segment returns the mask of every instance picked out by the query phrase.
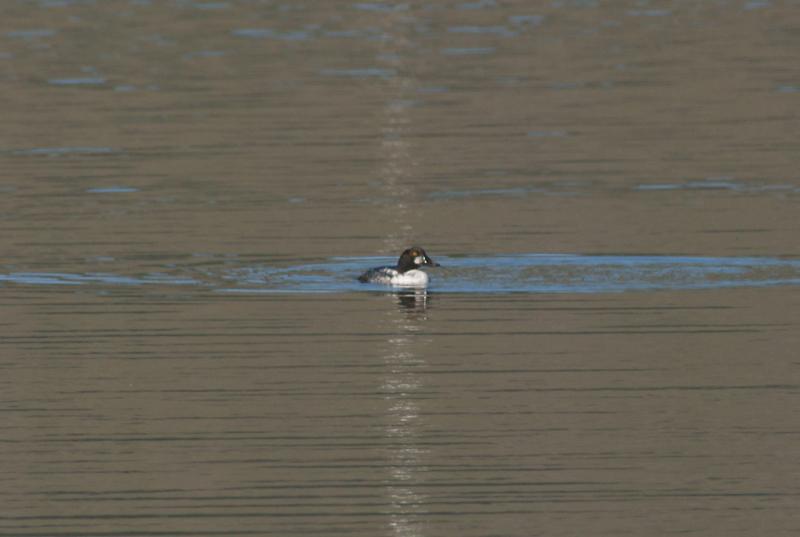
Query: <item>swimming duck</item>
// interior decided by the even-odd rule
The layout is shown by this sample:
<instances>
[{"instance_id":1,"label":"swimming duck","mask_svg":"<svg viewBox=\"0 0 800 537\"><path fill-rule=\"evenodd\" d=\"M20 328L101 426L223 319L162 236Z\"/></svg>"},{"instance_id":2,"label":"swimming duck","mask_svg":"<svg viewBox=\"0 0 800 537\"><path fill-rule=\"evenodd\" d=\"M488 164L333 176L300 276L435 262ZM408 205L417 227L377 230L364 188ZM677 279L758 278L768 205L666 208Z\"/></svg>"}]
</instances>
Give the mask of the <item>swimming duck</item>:
<instances>
[{"instance_id":1,"label":"swimming duck","mask_svg":"<svg viewBox=\"0 0 800 537\"><path fill-rule=\"evenodd\" d=\"M371 283L403 287L426 287L429 281L428 275L418 268L424 265L431 266L441 266L429 257L423 248L417 247L412 247L403 251L395 266L384 266L372 268L363 273L358 279L361 283Z\"/></svg>"}]
</instances>

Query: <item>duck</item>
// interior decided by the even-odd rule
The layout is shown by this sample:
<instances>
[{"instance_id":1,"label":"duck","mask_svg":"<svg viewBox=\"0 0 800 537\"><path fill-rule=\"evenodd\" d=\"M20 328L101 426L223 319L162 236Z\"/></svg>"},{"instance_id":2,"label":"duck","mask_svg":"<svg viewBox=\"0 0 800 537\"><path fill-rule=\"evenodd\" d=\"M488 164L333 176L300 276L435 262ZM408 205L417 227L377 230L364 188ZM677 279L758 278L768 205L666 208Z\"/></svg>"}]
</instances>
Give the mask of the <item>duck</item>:
<instances>
[{"instance_id":1,"label":"duck","mask_svg":"<svg viewBox=\"0 0 800 537\"><path fill-rule=\"evenodd\" d=\"M426 287L429 282L429 275L418 268L422 266L430 266L437 267L441 265L433 261L422 247L412 246L402 252L395 266L383 266L371 268L358 277L359 282L394 286L395 287Z\"/></svg>"}]
</instances>

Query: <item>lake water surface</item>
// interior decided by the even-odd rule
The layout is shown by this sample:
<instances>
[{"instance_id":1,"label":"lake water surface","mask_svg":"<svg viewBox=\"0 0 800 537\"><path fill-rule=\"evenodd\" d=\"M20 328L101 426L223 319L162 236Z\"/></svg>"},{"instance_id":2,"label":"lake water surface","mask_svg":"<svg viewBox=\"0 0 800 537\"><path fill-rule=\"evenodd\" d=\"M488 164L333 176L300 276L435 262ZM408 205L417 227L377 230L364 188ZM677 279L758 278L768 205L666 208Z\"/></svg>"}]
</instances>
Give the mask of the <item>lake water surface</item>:
<instances>
[{"instance_id":1,"label":"lake water surface","mask_svg":"<svg viewBox=\"0 0 800 537\"><path fill-rule=\"evenodd\" d=\"M4 89L0 168L0 411L0 536L346 535L414 537L643 536L796 536L800 531L800 298L800 74L800 6L788 0L693 2L643 0L522 2L491 0L442 2L34 0L0 5L0 79ZM393 291L356 281L363 269L391 262L411 244L420 244L437 262L428 291Z\"/></svg>"}]
</instances>

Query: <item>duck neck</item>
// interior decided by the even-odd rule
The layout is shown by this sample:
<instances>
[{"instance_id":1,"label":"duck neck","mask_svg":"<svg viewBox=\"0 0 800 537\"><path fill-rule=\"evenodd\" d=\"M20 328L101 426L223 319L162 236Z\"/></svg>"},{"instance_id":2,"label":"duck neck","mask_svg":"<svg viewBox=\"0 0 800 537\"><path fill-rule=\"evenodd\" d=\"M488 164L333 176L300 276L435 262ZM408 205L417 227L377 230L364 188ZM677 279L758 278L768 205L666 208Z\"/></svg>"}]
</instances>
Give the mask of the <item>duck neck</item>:
<instances>
[{"instance_id":1,"label":"duck neck","mask_svg":"<svg viewBox=\"0 0 800 537\"><path fill-rule=\"evenodd\" d=\"M408 271L418 268L413 259L408 256L401 256L397 264L397 269L399 273L404 273Z\"/></svg>"}]
</instances>

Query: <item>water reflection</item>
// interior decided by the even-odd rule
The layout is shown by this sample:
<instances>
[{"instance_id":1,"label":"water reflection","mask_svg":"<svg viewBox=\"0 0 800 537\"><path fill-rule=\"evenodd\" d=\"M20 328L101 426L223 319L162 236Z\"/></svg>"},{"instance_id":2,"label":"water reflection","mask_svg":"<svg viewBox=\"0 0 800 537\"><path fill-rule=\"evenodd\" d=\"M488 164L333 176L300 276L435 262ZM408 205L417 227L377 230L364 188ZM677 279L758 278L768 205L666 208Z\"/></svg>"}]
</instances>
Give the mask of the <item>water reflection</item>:
<instances>
[{"instance_id":1,"label":"water reflection","mask_svg":"<svg viewBox=\"0 0 800 537\"><path fill-rule=\"evenodd\" d=\"M387 441L387 466L389 470L386 492L391 508L389 519L389 534L397 536L421 536L426 534L420 516L425 510L426 497L419 489L419 483L423 481L428 450L420 446L420 439L424 413L423 400L417 397L424 388L424 379L419 372L428 366L421 351L429 341L420 333L422 324L427 318L428 294L424 289L396 293L398 308L389 314L393 335L388 338L383 357L385 369L382 388L387 405L384 434Z\"/></svg>"},{"instance_id":2,"label":"water reflection","mask_svg":"<svg viewBox=\"0 0 800 537\"><path fill-rule=\"evenodd\" d=\"M424 314L429 306L430 302L430 295L428 291L424 289L416 289L412 290L406 290L395 293L398 305L400 310L410 314ZM425 319L424 315L415 317L418 319Z\"/></svg>"},{"instance_id":3,"label":"water reflection","mask_svg":"<svg viewBox=\"0 0 800 537\"><path fill-rule=\"evenodd\" d=\"M398 308L389 313L392 336L388 337L383 355L385 370L382 383L386 405L384 435L387 442L387 467L389 471L385 492L390 506L387 535L410 537L426 535L419 515L424 511L425 498L417 486L424 468L427 450L420 447L421 403L417 396L423 386L423 380L417 372L426 365L419 351L424 342L419 333L421 323L425 321L428 298L425 290L396 292ZM413 208L416 195L413 178L416 163L408 133L412 120L411 109L418 82L406 64L408 55L415 45L408 35L416 21L410 10L383 10L382 28L391 39L384 40L378 57L395 76L386 79L387 89L381 125L380 159L382 164L379 170L381 197L389 200L393 231L384 240L385 249L393 253L408 247L415 237Z\"/></svg>"}]
</instances>

